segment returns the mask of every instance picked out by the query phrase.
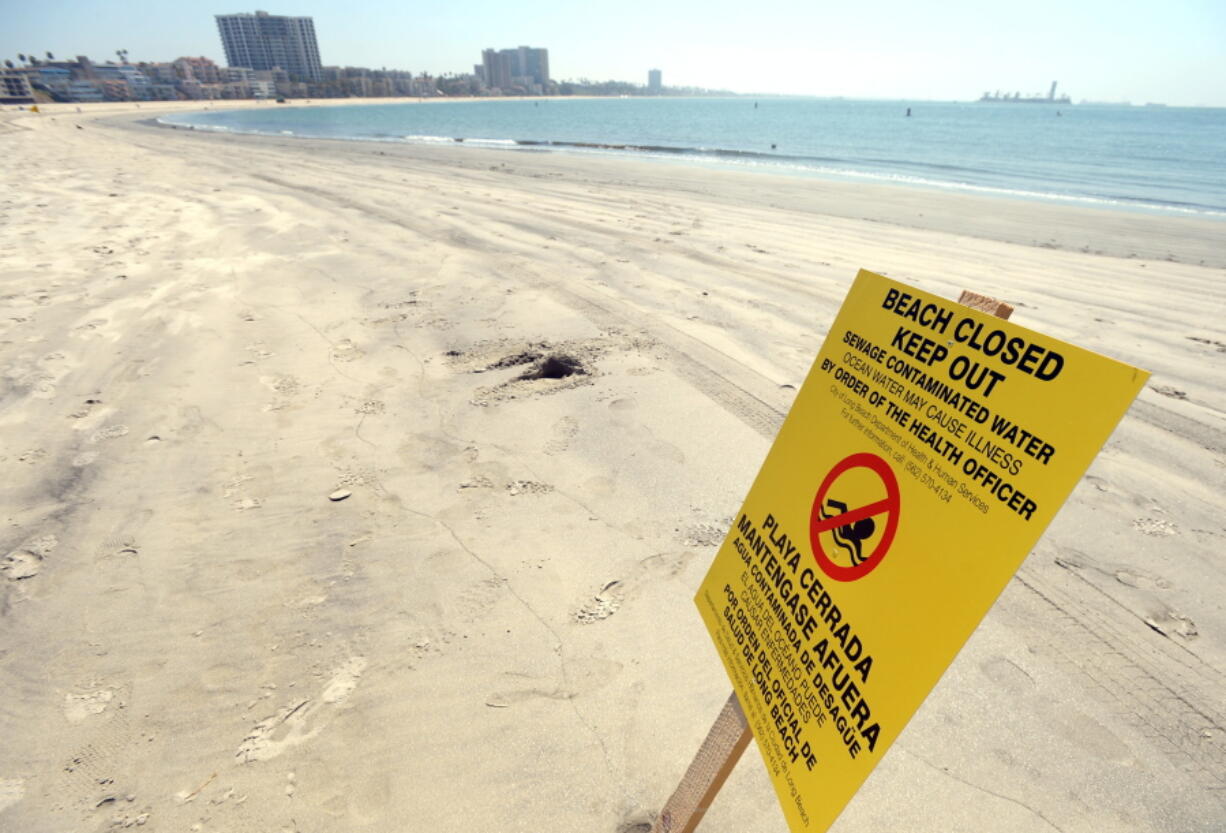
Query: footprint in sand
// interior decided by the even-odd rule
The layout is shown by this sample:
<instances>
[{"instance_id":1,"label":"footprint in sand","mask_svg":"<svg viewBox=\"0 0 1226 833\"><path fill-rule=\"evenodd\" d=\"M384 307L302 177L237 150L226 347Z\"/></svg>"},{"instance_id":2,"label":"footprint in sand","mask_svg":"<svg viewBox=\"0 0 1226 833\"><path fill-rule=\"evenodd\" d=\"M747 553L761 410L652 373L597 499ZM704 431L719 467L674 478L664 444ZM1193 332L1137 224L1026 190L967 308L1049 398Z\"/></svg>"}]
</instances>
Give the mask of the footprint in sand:
<instances>
[{"instance_id":1,"label":"footprint in sand","mask_svg":"<svg viewBox=\"0 0 1226 833\"><path fill-rule=\"evenodd\" d=\"M1167 636L1177 635L1185 639L1192 639L1198 636L1199 632L1195 624L1189 617L1170 610L1162 610L1144 618L1145 624L1158 633Z\"/></svg>"},{"instance_id":2,"label":"footprint in sand","mask_svg":"<svg viewBox=\"0 0 1226 833\"><path fill-rule=\"evenodd\" d=\"M275 714L256 724L240 745L235 754L239 762L269 760L317 736L329 723L336 709L343 708L345 703L355 690L367 665L367 660L360 656L350 658L335 670L317 698L299 699L281 709Z\"/></svg>"},{"instance_id":3,"label":"footprint in sand","mask_svg":"<svg viewBox=\"0 0 1226 833\"><path fill-rule=\"evenodd\" d=\"M603 585L600 591L588 600L573 613L573 619L580 624L590 624L601 621L610 617L620 608L623 599L620 590L622 586L622 581L614 580Z\"/></svg>"},{"instance_id":4,"label":"footprint in sand","mask_svg":"<svg viewBox=\"0 0 1226 833\"><path fill-rule=\"evenodd\" d=\"M665 576L675 576L682 572L692 557L692 553L660 553L641 561L621 579L610 580L603 584L597 592L572 611L571 618L578 624L589 625L606 620L616 613L627 600L633 599L643 584Z\"/></svg>"},{"instance_id":5,"label":"footprint in sand","mask_svg":"<svg viewBox=\"0 0 1226 833\"><path fill-rule=\"evenodd\" d=\"M42 559L33 553L19 549L9 553L0 563L0 571L8 580L17 581L34 577L40 572Z\"/></svg>"},{"instance_id":6,"label":"footprint in sand","mask_svg":"<svg viewBox=\"0 0 1226 833\"><path fill-rule=\"evenodd\" d=\"M324 703L336 705L343 703L355 690L368 661L363 657L351 657L334 672L326 687L319 697Z\"/></svg>"},{"instance_id":7,"label":"footprint in sand","mask_svg":"<svg viewBox=\"0 0 1226 833\"><path fill-rule=\"evenodd\" d=\"M361 358L364 354L362 350L349 339L344 339L333 345L331 352L331 356L334 360L348 362Z\"/></svg>"},{"instance_id":8,"label":"footprint in sand","mask_svg":"<svg viewBox=\"0 0 1226 833\"><path fill-rule=\"evenodd\" d=\"M1035 686L1035 680L1024 668L1005 656L996 656L981 663L980 667L985 676L1011 694L1018 695L1024 694L1032 690Z\"/></svg>"},{"instance_id":9,"label":"footprint in sand","mask_svg":"<svg viewBox=\"0 0 1226 833\"><path fill-rule=\"evenodd\" d=\"M726 518L719 521L700 521L692 523L681 529L677 530L680 541L687 547L709 547L718 546L723 542L732 523L732 518Z\"/></svg>"},{"instance_id":10,"label":"footprint in sand","mask_svg":"<svg viewBox=\"0 0 1226 833\"><path fill-rule=\"evenodd\" d=\"M473 622L482 617L487 616L490 610L497 602L506 597L507 580L501 577L489 577L469 584L454 594L448 607L455 612L457 621L465 623Z\"/></svg>"},{"instance_id":11,"label":"footprint in sand","mask_svg":"<svg viewBox=\"0 0 1226 833\"><path fill-rule=\"evenodd\" d=\"M69 418L78 420L83 419L89 416L95 406L101 404L101 400L97 398L87 398L79 407L69 414Z\"/></svg>"},{"instance_id":12,"label":"footprint in sand","mask_svg":"<svg viewBox=\"0 0 1226 833\"><path fill-rule=\"evenodd\" d=\"M65 694L64 713L70 723L80 723L92 716L102 714L108 707L114 698L114 691L110 689L100 689L80 694Z\"/></svg>"},{"instance_id":13,"label":"footprint in sand","mask_svg":"<svg viewBox=\"0 0 1226 833\"><path fill-rule=\"evenodd\" d=\"M19 455L18 461L29 464L34 464L39 462L46 457L46 451L41 448L33 448L26 451Z\"/></svg>"},{"instance_id":14,"label":"footprint in sand","mask_svg":"<svg viewBox=\"0 0 1226 833\"><path fill-rule=\"evenodd\" d=\"M506 489L507 493L511 496L516 496L524 494L544 494L554 491L554 487L549 484L534 481L522 480L516 480L507 484Z\"/></svg>"},{"instance_id":15,"label":"footprint in sand","mask_svg":"<svg viewBox=\"0 0 1226 833\"><path fill-rule=\"evenodd\" d=\"M41 571L42 563L58 544L56 536L49 534L29 539L0 560L0 571L9 581L17 581L34 577Z\"/></svg>"},{"instance_id":16,"label":"footprint in sand","mask_svg":"<svg viewBox=\"0 0 1226 833\"><path fill-rule=\"evenodd\" d=\"M239 363L242 364L252 364L258 361L276 356L275 352L268 350L266 344L260 340L251 344L246 345L245 350L255 358Z\"/></svg>"},{"instance_id":17,"label":"footprint in sand","mask_svg":"<svg viewBox=\"0 0 1226 833\"><path fill-rule=\"evenodd\" d=\"M565 452L569 447L573 438L579 433L579 423L574 417L566 416L557 421L552 428L552 438L545 443L543 449L544 453L552 455Z\"/></svg>"},{"instance_id":18,"label":"footprint in sand","mask_svg":"<svg viewBox=\"0 0 1226 833\"><path fill-rule=\"evenodd\" d=\"M94 319L74 328L73 331L85 335L90 334L109 323L107 319Z\"/></svg>"},{"instance_id":19,"label":"footprint in sand","mask_svg":"<svg viewBox=\"0 0 1226 833\"><path fill-rule=\"evenodd\" d=\"M243 485L254 478L249 475L239 475L223 485L222 498L231 500L231 506L237 511L242 511L259 508L263 503L260 499L247 495Z\"/></svg>"},{"instance_id":20,"label":"footprint in sand","mask_svg":"<svg viewBox=\"0 0 1226 833\"><path fill-rule=\"evenodd\" d=\"M491 692L486 698L485 705L490 708L501 709L509 708L520 703L539 699L565 701L573 700L578 694L574 691L558 687L541 686L515 690Z\"/></svg>"},{"instance_id":21,"label":"footprint in sand","mask_svg":"<svg viewBox=\"0 0 1226 833\"><path fill-rule=\"evenodd\" d=\"M72 460L71 465L76 468L82 468L95 462L99 455L97 451L86 451L75 456Z\"/></svg>"},{"instance_id":22,"label":"footprint in sand","mask_svg":"<svg viewBox=\"0 0 1226 833\"><path fill-rule=\"evenodd\" d=\"M1178 534L1178 529L1175 524L1165 519L1145 518L1134 519L1132 523L1133 528L1145 535L1154 536L1169 536Z\"/></svg>"},{"instance_id":23,"label":"footprint in sand","mask_svg":"<svg viewBox=\"0 0 1226 833\"><path fill-rule=\"evenodd\" d=\"M695 553L688 551L666 552L650 556L640 561L640 568L643 575L657 577L674 577L680 575L695 558Z\"/></svg>"},{"instance_id":24,"label":"footprint in sand","mask_svg":"<svg viewBox=\"0 0 1226 833\"><path fill-rule=\"evenodd\" d=\"M1152 590L1169 590L1172 586L1170 581L1157 575L1133 569L1119 569L1110 574L1120 583L1133 588Z\"/></svg>"},{"instance_id":25,"label":"footprint in sand","mask_svg":"<svg viewBox=\"0 0 1226 833\"><path fill-rule=\"evenodd\" d=\"M300 382L293 376L287 375L285 376L264 376L260 377L260 382L275 392L287 396L291 396L299 392L301 388Z\"/></svg>"},{"instance_id":26,"label":"footprint in sand","mask_svg":"<svg viewBox=\"0 0 1226 833\"><path fill-rule=\"evenodd\" d=\"M429 657L442 655L447 647L456 637L455 632L437 626L430 625L422 627L407 639L408 651L415 659L421 660Z\"/></svg>"},{"instance_id":27,"label":"footprint in sand","mask_svg":"<svg viewBox=\"0 0 1226 833\"><path fill-rule=\"evenodd\" d=\"M280 396L277 399L263 406L263 411L268 412L279 411L293 406L293 399L301 390L301 383L292 376L260 376L260 382Z\"/></svg>"},{"instance_id":28,"label":"footprint in sand","mask_svg":"<svg viewBox=\"0 0 1226 833\"><path fill-rule=\"evenodd\" d=\"M105 440L115 439L127 435L130 429L125 425L117 424L100 429L91 435L90 442L95 443Z\"/></svg>"}]
</instances>

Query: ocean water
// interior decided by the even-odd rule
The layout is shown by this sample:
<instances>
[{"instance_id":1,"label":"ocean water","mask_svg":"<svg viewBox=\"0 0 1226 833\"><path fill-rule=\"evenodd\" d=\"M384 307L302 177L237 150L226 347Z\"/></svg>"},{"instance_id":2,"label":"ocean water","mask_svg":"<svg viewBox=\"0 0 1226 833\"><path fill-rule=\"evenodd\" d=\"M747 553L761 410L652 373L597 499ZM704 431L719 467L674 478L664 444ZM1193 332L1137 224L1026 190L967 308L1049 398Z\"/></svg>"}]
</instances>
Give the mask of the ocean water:
<instances>
[{"instance_id":1,"label":"ocean water","mask_svg":"<svg viewBox=\"0 0 1226 833\"><path fill-rule=\"evenodd\" d=\"M207 129L300 137L501 147L526 151L626 155L761 171L888 183L1138 211L1191 215L1226 220L1226 109L987 103L904 102L744 97L715 99L637 98L441 101L362 106L215 110L162 117L164 123Z\"/></svg>"}]
</instances>

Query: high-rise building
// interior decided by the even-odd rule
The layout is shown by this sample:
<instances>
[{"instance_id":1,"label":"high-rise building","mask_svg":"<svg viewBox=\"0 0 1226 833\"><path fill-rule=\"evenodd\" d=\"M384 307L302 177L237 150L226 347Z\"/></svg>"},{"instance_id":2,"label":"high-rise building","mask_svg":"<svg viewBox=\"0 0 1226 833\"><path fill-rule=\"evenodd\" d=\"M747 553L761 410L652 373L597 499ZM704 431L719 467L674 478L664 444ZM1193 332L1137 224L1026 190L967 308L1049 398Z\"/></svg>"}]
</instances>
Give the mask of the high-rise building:
<instances>
[{"instance_id":1,"label":"high-rise building","mask_svg":"<svg viewBox=\"0 0 1226 833\"><path fill-rule=\"evenodd\" d=\"M278 68L285 70L293 80L316 82L321 80L322 73L321 62L312 18L271 15L263 11L257 11L253 14L245 13L216 16L217 21L228 65L266 71Z\"/></svg>"},{"instance_id":2,"label":"high-rise building","mask_svg":"<svg viewBox=\"0 0 1226 833\"><path fill-rule=\"evenodd\" d=\"M482 51L483 79L488 86L492 88L506 89L510 87L510 80L511 76L509 62L504 60L496 49L489 48Z\"/></svg>"},{"instance_id":3,"label":"high-rise building","mask_svg":"<svg viewBox=\"0 0 1226 833\"><path fill-rule=\"evenodd\" d=\"M662 90L662 72L658 69L651 69L648 73L648 92L651 94L659 94Z\"/></svg>"},{"instance_id":4,"label":"high-rise building","mask_svg":"<svg viewBox=\"0 0 1226 833\"><path fill-rule=\"evenodd\" d=\"M498 88L505 91L515 87L531 88L535 86L542 89L548 85L550 80L549 75L548 50L523 46L513 49L500 50L486 49L482 51L482 64L483 72L478 73L489 87Z\"/></svg>"},{"instance_id":5,"label":"high-rise building","mask_svg":"<svg viewBox=\"0 0 1226 833\"><path fill-rule=\"evenodd\" d=\"M543 86L549 83L549 74L548 51L542 48L532 48L525 46L520 46L515 50L517 67L521 70L519 75L532 78L535 84Z\"/></svg>"}]
</instances>

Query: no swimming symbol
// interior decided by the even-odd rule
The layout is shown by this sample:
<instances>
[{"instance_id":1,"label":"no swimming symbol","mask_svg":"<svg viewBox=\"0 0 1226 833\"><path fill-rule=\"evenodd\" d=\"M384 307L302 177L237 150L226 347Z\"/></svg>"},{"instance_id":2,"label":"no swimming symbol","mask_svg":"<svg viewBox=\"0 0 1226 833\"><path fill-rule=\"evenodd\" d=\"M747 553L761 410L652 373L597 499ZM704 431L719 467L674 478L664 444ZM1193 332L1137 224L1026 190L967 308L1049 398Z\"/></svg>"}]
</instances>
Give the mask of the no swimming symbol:
<instances>
[{"instance_id":1,"label":"no swimming symbol","mask_svg":"<svg viewBox=\"0 0 1226 833\"><path fill-rule=\"evenodd\" d=\"M810 521L810 540L817 562L826 576L839 581L853 581L864 577L879 565L888 552L897 530L900 512L900 497L897 479L886 461L872 453L858 453L845 458L834 466L821 483L813 504Z\"/></svg>"}]
</instances>

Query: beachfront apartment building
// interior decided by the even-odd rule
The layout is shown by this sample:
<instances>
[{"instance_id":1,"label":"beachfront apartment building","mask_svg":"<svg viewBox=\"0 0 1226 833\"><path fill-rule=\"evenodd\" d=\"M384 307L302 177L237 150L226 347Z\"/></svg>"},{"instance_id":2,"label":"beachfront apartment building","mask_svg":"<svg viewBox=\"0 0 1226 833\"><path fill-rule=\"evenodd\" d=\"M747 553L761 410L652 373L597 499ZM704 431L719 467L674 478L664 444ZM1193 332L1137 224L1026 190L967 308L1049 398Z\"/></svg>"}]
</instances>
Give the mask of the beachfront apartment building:
<instances>
[{"instance_id":1,"label":"beachfront apartment building","mask_svg":"<svg viewBox=\"0 0 1226 833\"><path fill-rule=\"evenodd\" d=\"M172 63L167 62L143 63L139 69L153 85L175 85L181 79Z\"/></svg>"},{"instance_id":2,"label":"beachfront apartment building","mask_svg":"<svg viewBox=\"0 0 1226 833\"><path fill-rule=\"evenodd\" d=\"M32 76L32 80L37 81L38 86L42 89L66 98L69 94L69 90L74 80L78 80L73 74L72 70L62 66L43 66L37 68L36 73Z\"/></svg>"},{"instance_id":3,"label":"beachfront apartment building","mask_svg":"<svg viewBox=\"0 0 1226 833\"><path fill-rule=\"evenodd\" d=\"M114 100L124 100L123 96L127 95L137 100L147 100L152 97L151 88L151 79L141 70L134 66L127 64L116 65L108 64L106 65L93 65L95 80L106 82L115 82L114 86L115 92L107 96ZM123 90L124 84L129 89Z\"/></svg>"},{"instance_id":4,"label":"beachfront apartment building","mask_svg":"<svg viewBox=\"0 0 1226 833\"><path fill-rule=\"evenodd\" d=\"M40 101L83 102L136 100L200 100L366 96L376 97L393 96L479 95L483 90L475 77L458 75L439 78L397 70L373 70L361 67L321 67L320 81L313 83L293 81L285 68L263 70L240 66L221 67L206 57L181 57L170 62L108 63L96 64L84 55L72 61L50 61L28 66L1 70L0 97L13 104L36 103Z\"/></svg>"},{"instance_id":5,"label":"beachfront apartment building","mask_svg":"<svg viewBox=\"0 0 1226 833\"><path fill-rule=\"evenodd\" d=\"M182 57L172 62L177 78L182 81L192 80L202 83L217 83L221 81L220 69L210 58L200 57Z\"/></svg>"},{"instance_id":6,"label":"beachfront apartment building","mask_svg":"<svg viewBox=\"0 0 1226 833\"><path fill-rule=\"evenodd\" d=\"M658 69L650 69L648 72L648 93L654 95L659 95L662 91L662 71Z\"/></svg>"},{"instance_id":7,"label":"beachfront apartment building","mask_svg":"<svg viewBox=\"0 0 1226 833\"><path fill-rule=\"evenodd\" d=\"M83 64L73 64L62 62L25 69L32 86L56 100L80 102L92 102L108 100L146 100L152 97L150 79L136 72L135 67L128 67L129 73L120 73L117 65L97 65L87 61ZM140 75L140 79L133 79L133 73ZM130 81L135 80L135 87Z\"/></svg>"},{"instance_id":8,"label":"beachfront apartment building","mask_svg":"<svg viewBox=\"0 0 1226 833\"><path fill-rule=\"evenodd\" d=\"M312 18L271 15L263 10L250 13L215 15L228 66L267 71L277 68L284 70L294 81L317 82L322 81L322 66Z\"/></svg>"},{"instance_id":9,"label":"beachfront apartment building","mask_svg":"<svg viewBox=\"0 0 1226 833\"><path fill-rule=\"evenodd\" d=\"M476 67L478 75L487 87L506 93L519 91L541 95L550 83L548 49L521 46L516 48L497 50L490 48L482 51L482 63Z\"/></svg>"},{"instance_id":10,"label":"beachfront apartment building","mask_svg":"<svg viewBox=\"0 0 1226 833\"><path fill-rule=\"evenodd\" d=\"M0 70L0 104L29 104L34 103L33 91L25 73L14 71Z\"/></svg>"},{"instance_id":11,"label":"beachfront apartment building","mask_svg":"<svg viewBox=\"0 0 1226 833\"><path fill-rule=\"evenodd\" d=\"M75 102L98 102L106 100L105 91L101 83L91 80L83 79L70 81L65 88L67 100Z\"/></svg>"}]
</instances>

